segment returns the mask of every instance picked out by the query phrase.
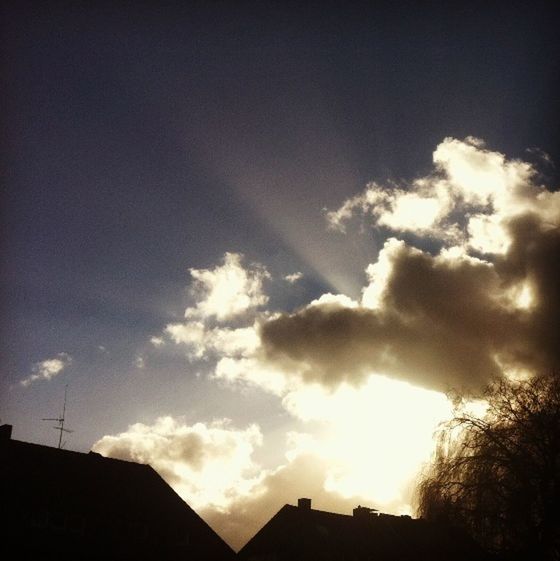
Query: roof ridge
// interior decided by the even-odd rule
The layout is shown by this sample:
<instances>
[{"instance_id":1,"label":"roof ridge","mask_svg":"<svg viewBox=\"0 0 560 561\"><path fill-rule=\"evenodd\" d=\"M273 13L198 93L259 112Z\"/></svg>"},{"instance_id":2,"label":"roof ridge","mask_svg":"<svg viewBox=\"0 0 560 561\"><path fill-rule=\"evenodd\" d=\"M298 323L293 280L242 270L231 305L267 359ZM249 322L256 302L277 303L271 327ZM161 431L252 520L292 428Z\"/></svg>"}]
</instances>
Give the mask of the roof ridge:
<instances>
[{"instance_id":1,"label":"roof ridge","mask_svg":"<svg viewBox=\"0 0 560 561\"><path fill-rule=\"evenodd\" d=\"M335 512L312 508L310 509L303 509L295 505L289 504L285 504L284 507L288 507L297 511L304 512L312 512L316 513L329 515L334 516L341 516L346 517L353 518L352 514L339 513Z\"/></svg>"},{"instance_id":2,"label":"roof ridge","mask_svg":"<svg viewBox=\"0 0 560 561\"><path fill-rule=\"evenodd\" d=\"M147 467L153 469L150 464L136 461L117 458L106 456L92 450L85 452L74 450L59 448L38 443L24 441L20 440L11 439L2 442L2 445L9 446L15 446L32 447L37 449L41 449L49 453L64 454L93 459L101 459L110 462L117 462L125 464L131 464L137 466Z\"/></svg>"}]
</instances>

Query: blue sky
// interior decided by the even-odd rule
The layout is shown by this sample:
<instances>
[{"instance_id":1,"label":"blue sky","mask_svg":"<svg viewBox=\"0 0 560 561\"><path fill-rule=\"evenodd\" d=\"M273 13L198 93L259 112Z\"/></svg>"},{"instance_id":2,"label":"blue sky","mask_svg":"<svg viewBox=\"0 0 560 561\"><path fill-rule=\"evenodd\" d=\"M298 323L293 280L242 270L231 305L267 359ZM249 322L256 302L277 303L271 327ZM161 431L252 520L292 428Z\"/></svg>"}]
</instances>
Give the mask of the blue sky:
<instances>
[{"instance_id":1,"label":"blue sky","mask_svg":"<svg viewBox=\"0 0 560 561\"><path fill-rule=\"evenodd\" d=\"M543 222L555 220L556 199L550 199L549 212L526 201L557 190L560 145L558 9L547 3L469 3L453 9L443 3L307 4L297 7L281 3L121 3L86 7L44 3L13 3L4 8L3 58L4 158L2 297L2 367L0 418L14 425L15 438L55 446L58 434L40 418L57 416L68 383L67 447L85 452L106 436L122 434L135 422L167 434L194 434L212 448L224 432L251 451L235 485L239 490L274 479L281 468L297 471L293 432L320 434L324 417L304 421L298 403L323 403L325 396L308 397L306 383L322 384L321 344L313 351L269 327L260 343L275 361L279 352L296 372L298 356L310 367L298 389L272 391L266 383L216 378L216 364L228 354L215 340L234 330L274 322L274 313L286 315L287 331L296 329L305 340L310 303L327 293L346 297L365 307L361 291L372 283L365 269L376 262L387 239L392 236L433 255L450 241L441 233L452 224L451 213L430 231L405 227L396 214L398 191L424 193L412 180L444 173L468 203L461 179L450 175L462 146L471 154L502 154L495 171L509 169L533 187L508 198L472 199L470 207L452 211L472 216L486 203L495 205L494 222L510 220L512 208L534 211ZM239 256L230 269L241 284L236 300L258 279L248 306L221 320L212 312L190 316L200 323L198 357L191 343L176 344L167 327L186 323L185 312L206 300L220 271L226 273L227 253ZM325 504L338 509L359 492L349 475L324 480ZM393 212L393 226L360 198L370 181L383 186L385 213ZM214 521L222 529L229 506L214 497ZM199 490L181 488L183 495L203 509L205 499ZM328 218L346 203L351 215L333 226ZM401 250L392 245L384 254L393 267ZM472 236L458 241L481 257ZM536 175L529 178L515 162L531 164ZM428 375L417 386L440 392ZM277 503L295 500L288 491L275 495ZM407 501L393 498L382 499L397 510ZM340 353L328 359L346 373ZM287 313L304 309L292 326ZM138 459L124 444L117 453ZM449 160L433 163L436 149ZM363 351L364 368L375 358ZM194 281L206 270L208 283ZM415 381L398 370L398 380ZM302 277L291 282L284 277L297 273ZM355 382L350 368L344 381ZM227 417L229 425L211 425ZM487 257L492 266L501 258ZM542 275L556 274L551 266Z\"/></svg>"}]
</instances>

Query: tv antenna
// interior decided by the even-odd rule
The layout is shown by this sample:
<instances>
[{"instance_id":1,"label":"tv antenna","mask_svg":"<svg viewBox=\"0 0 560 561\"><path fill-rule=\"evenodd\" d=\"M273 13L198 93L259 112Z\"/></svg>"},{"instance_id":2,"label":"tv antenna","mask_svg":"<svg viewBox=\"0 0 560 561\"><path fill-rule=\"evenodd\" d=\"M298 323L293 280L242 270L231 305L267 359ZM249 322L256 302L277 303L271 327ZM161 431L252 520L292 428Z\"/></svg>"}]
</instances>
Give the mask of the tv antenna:
<instances>
[{"instance_id":1,"label":"tv antenna","mask_svg":"<svg viewBox=\"0 0 560 561\"><path fill-rule=\"evenodd\" d=\"M65 418L65 414L67 399L67 393L68 383L65 386L64 398L63 411L59 418L43 418L42 421L56 421L59 425L52 428L59 431L58 449L61 449L65 443L62 443L62 438L63 432L70 433L74 431L64 428Z\"/></svg>"}]
</instances>

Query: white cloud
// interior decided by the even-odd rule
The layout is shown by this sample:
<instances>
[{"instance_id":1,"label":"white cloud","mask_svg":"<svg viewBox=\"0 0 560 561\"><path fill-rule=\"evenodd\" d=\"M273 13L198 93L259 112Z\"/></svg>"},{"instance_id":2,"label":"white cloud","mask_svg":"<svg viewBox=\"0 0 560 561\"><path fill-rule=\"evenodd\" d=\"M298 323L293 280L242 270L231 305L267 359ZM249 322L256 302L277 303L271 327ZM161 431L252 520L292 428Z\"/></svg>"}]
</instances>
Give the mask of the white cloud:
<instances>
[{"instance_id":1,"label":"white cloud","mask_svg":"<svg viewBox=\"0 0 560 561\"><path fill-rule=\"evenodd\" d=\"M288 283L293 284L302 279L304 274L300 272L296 272L285 276L284 278Z\"/></svg>"},{"instance_id":2,"label":"white cloud","mask_svg":"<svg viewBox=\"0 0 560 561\"><path fill-rule=\"evenodd\" d=\"M120 434L104 436L93 445L92 450L110 457L149 464L194 508L209 507L224 511L239 495L247 495L260 480L261 470L252 457L256 448L262 445L262 435L258 425L251 425L244 429L235 429L227 419L207 424L200 422L190 426L183 421L167 416L159 418L151 425L136 423Z\"/></svg>"},{"instance_id":3,"label":"white cloud","mask_svg":"<svg viewBox=\"0 0 560 561\"><path fill-rule=\"evenodd\" d=\"M159 347L163 346L165 342L163 338L159 336L152 336L150 339L150 343L155 347Z\"/></svg>"},{"instance_id":4,"label":"white cloud","mask_svg":"<svg viewBox=\"0 0 560 561\"><path fill-rule=\"evenodd\" d=\"M386 187L381 186L376 183L370 183L363 192L346 201L338 210L327 213L327 220L331 228L344 231L344 223L352 218L357 212L371 216L376 224L397 231L406 231L428 235L438 231L439 224L449 211L451 200L446 183L434 180L429 181L423 179L415 181L410 190L401 189L392 184ZM456 234L452 229L447 235Z\"/></svg>"},{"instance_id":5,"label":"white cloud","mask_svg":"<svg viewBox=\"0 0 560 561\"><path fill-rule=\"evenodd\" d=\"M529 212L536 213L543 221L556 222L560 211L560 193L548 191L534 182L537 173L531 164L517 160L509 160L501 153L488 150L480 139L469 137L463 141L447 137L436 149L433 154L435 169L433 174L415 180L403 188L390 184L384 186L371 182L363 192L345 201L339 209L326 213L329 226L343 230L345 223L358 213L372 217L374 225L387 227L395 232L409 232L439 240L446 246L462 244L474 251L504 255L511 241L508 223L514 218Z\"/></svg>"},{"instance_id":6,"label":"white cloud","mask_svg":"<svg viewBox=\"0 0 560 561\"><path fill-rule=\"evenodd\" d=\"M367 267L366 272L369 284L362 290L362 305L367 308L376 309L380 308L382 297L387 287L392 270L392 262L395 255L404 248L405 243L394 238L389 238L385 243L383 248L379 253L377 261Z\"/></svg>"},{"instance_id":7,"label":"white cloud","mask_svg":"<svg viewBox=\"0 0 560 561\"><path fill-rule=\"evenodd\" d=\"M358 303L349 297L343 294L339 294L325 293L318 298L310 302L307 306L330 306L350 308L356 308L358 305Z\"/></svg>"},{"instance_id":8,"label":"white cloud","mask_svg":"<svg viewBox=\"0 0 560 561\"><path fill-rule=\"evenodd\" d=\"M208 329L202 321L187 321L182 323L170 324L166 327L165 331L176 344L186 344L189 350L188 355L192 358L206 358L210 353L231 356L248 356L256 350L260 343L256 326L233 328L217 327Z\"/></svg>"},{"instance_id":9,"label":"white cloud","mask_svg":"<svg viewBox=\"0 0 560 561\"><path fill-rule=\"evenodd\" d=\"M20 382L22 386L27 387L34 382L40 380L50 380L60 374L65 368L71 364L72 358L69 354L62 352L55 357L35 363L32 369L32 374Z\"/></svg>"},{"instance_id":10,"label":"white cloud","mask_svg":"<svg viewBox=\"0 0 560 561\"><path fill-rule=\"evenodd\" d=\"M336 230L344 231L346 222L354 216L358 212L365 214L378 207L386 207L392 196L375 182L371 182L361 194L356 195L344 202L338 210L327 212L326 216L329 227Z\"/></svg>"},{"instance_id":11,"label":"white cloud","mask_svg":"<svg viewBox=\"0 0 560 561\"><path fill-rule=\"evenodd\" d=\"M515 160L508 161L503 154L486 150L484 144L481 140L470 137L462 141L447 137L436 149L433 155L433 160L435 164L445 175L451 187L460 194L467 204L486 206L493 202L499 204L531 181L534 171L530 164Z\"/></svg>"},{"instance_id":12,"label":"white cloud","mask_svg":"<svg viewBox=\"0 0 560 561\"><path fill-rule=\"evenodd\" d=\"M415 193L399 193L395 197L388 211L379 217L379 223L385 225L394 230L424 231L431 229L442 213L442 205L440 201L437 197L423 197Z\"/></svg>"},{"instance_id":13,"label":"white cloud","mask_svg":"<svg viewBox=\"0 0 560 561\"><path fill-rule=\"evenodd\" d=\"M475 214L469 218L468 224L469 246L476 251L489 254L504 254L507 250L510 243L510 239L502 225L499 217L495 215Z\"/></svg>"},{"instance_id":14,"label":"white cloud","mask_svg":"<svg viewBox=\"0 0 560 561\"><path fill-rule=\"evenodd\" d=\"M191 294L196 300L196 304L185 311L185 317L189 319L200 319L213 318L221 322L231 319L267 303L269 298L263 293L263 281L271 276L261 265L254 265L246 269L241 265L242 255L235 253L225 253L223 264L212 269L190 269L190 273L193 279Z\"/></svg>"},{"instance_id":15,"label":"white cloud","mask_svg":"<svg viewBox=\"0 0 560 561\"><path fill-rule=\"evenodd\" d=\"M166 325L165 332L176 344L185 344L192 347L194 356L201 356L204 354L205 346L204 342L206 329L204 323L200 321L190 321L179 323Z\"/></svg>"},{"instance_id":16,"label":"white cloud","mask_svg":"<svg viewBox=\"0 0 560 561\"><path fill-rule=\"evenodd\" d=\"M248 358L236 358L228 356L221 357L216 365L213 376L214 378L234 385L247 383L260 388L275 395L283 395L292 384L284 370L279 369L255 356Z\"/></svg>"}]
</instances>

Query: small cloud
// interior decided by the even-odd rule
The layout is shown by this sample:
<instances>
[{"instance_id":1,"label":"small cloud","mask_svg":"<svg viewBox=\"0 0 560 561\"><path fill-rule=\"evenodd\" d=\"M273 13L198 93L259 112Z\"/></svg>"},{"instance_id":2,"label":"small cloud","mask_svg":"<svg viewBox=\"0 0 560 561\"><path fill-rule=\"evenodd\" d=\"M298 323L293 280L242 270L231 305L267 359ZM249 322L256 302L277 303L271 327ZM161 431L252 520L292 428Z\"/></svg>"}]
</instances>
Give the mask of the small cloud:
<instances>
[{"instance_id":1,"label":"small cloud","mask_svg":"<svg viewBox=\"0 0 560 561\"><path fill-rule=\"evenodd\" d=\"M549 154L539 148L535 147L531 148L527 148L526 152L535 156L550 166L554 168L555 167L554 162Z\"/></svg>"},{"instance_id":2,"label":"small cloud","mask_svg":"<svg viewBox=\"0 0 560 561\"><path fill-rule=\"evenodd\" d=\"M310 302L308 306L329 306L349 308L354 308L358 307L358 303L351 298L343 294L339 294L325 293L318 298Z\"/></svg>"},{"instance_id":3,"label":"small cloud","mask_svg":"<svg viewBox=\"0 0 560 561\"><path fill-rule=\"evenodd\" d=\"M103 345L98 345L97 348L101 353L105 353L108 354L108 352L107 348Z\"/></svg>"},{"instance_id":4,"label":"small cloud","mask_svg":"<svg viewBox=\"0 0 560 561\"><path fill-rule=\"evenodd\" d=\"M158 347L159 347L163 346L165 341L164 340L162 337L154 336L152 338L151 336L150 342L153 346Z\"/></svg>"},{"instance_id":5,"label":"small cloud","mask_svg":"<svg viewBox=\"0 0 560 561\"><path fill-rule=\"evenodd\" d=\"M144 369L145 367L145 360L143 356L139 355L135 358L135 366L140 369Z\"/></svg>"},{"instance_id":6,"label":"small cloud","mask_svg":"<svg viewBox=\"0 0 560 561\"><path fill-rule=\"evenodd\" d=\"M190 269L190 273L194 281L190 291L196 302L196 306L187 308L185 312L185 317L195 319L207 319L212 317L221 322L229 320L246 312L264 305L268 302L268 298L263 292L263 281L271 276L262 265L257 265L245 268L241 264L243 257L240 253L228 253L224 255L223 264L211 269Z\"/></svg>"},{"instance_id":7,"label":"small cloud","mask_svg":"<svg viewBox=\"0 0 560 561\"><path fill-rule=\"evenodd\" d=\"M288 283L293 284L303 278L303 273L299 272L295 272L295 273L287 275L284 278Z\"/></svg>"},{"instance_id":8,"label":"small cloud","mask_svg":"<svg viewBox=\"0 0 560 561\"><path fill-rule=\"evenodd\" d=\"M64 368L71 364L72 358L69 354L62 352L55 357L47 359L34 364L31 375L20 382L22 386L27 387L37 380L50 380L60 374Z\"/></svg>"}]
</instances>

